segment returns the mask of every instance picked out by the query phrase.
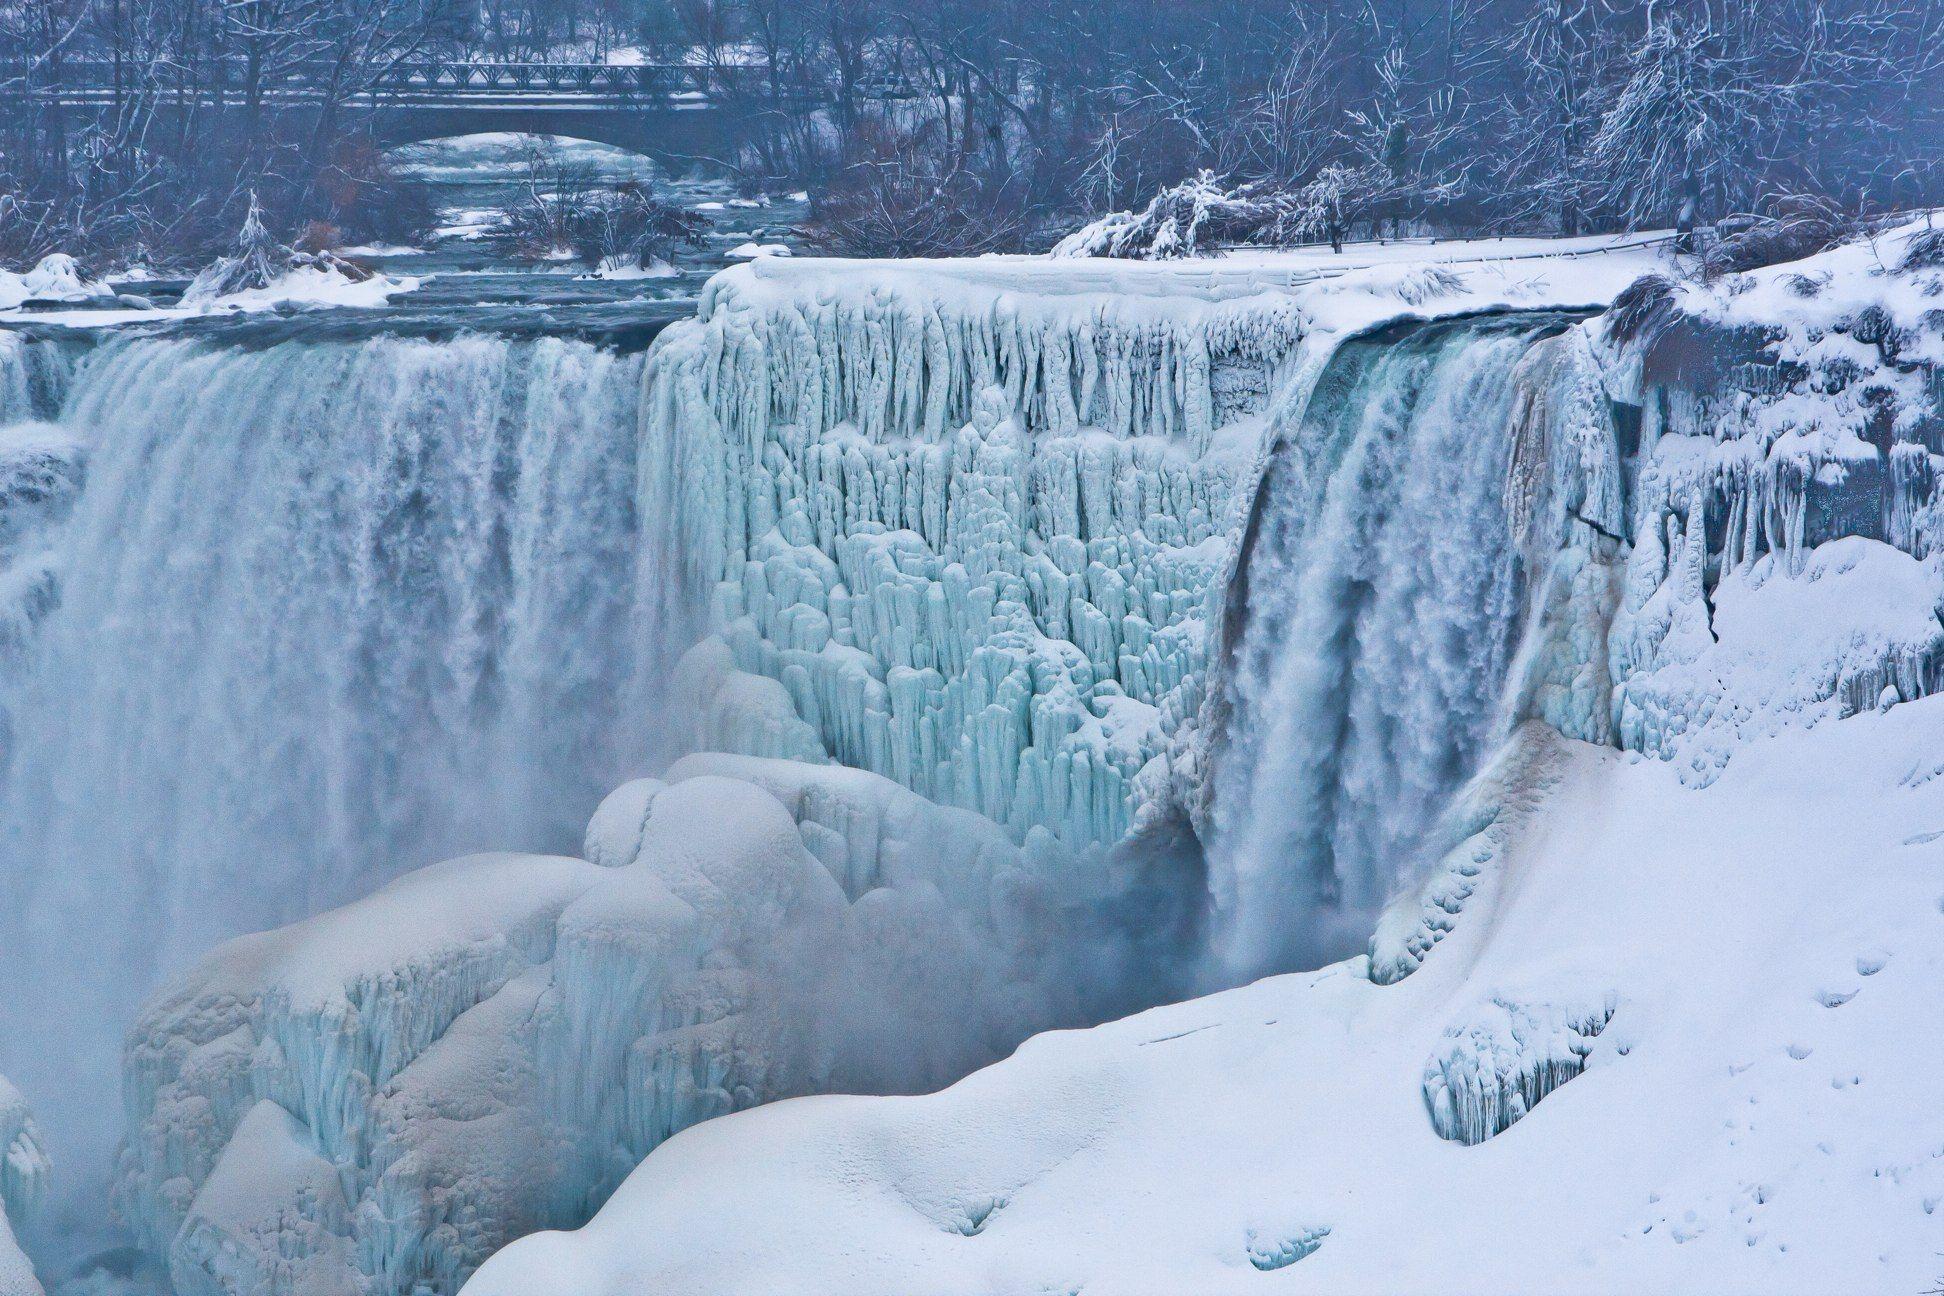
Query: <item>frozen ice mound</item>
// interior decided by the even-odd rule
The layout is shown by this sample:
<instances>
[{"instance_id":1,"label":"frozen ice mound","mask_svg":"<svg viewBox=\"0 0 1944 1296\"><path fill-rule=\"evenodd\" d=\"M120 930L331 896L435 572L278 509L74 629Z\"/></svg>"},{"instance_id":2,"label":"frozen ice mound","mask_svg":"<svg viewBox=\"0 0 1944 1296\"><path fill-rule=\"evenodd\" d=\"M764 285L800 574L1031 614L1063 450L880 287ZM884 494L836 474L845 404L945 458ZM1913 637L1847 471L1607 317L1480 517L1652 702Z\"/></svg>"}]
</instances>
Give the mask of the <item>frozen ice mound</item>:
<instances>
[{"instance_id":1,"label":"frozen ice mound","mask_svg":"<svg viewBox=\"0 0 1944 1296\"><path fill-rule=\"evenodd\" d=\"M585 859L480 855L423 868L355 904L224 946L151 999L129 1037L124 1084L131 1128L120 1158L117 1207L185 1296L449 1291L513 1236L582 1221L650 1149L690 1124L778 1097L833 1088L894 1090L934 1086L996 1057L1029 1032L1072 1018L1079 990L1062 982L1060 858L1031 858L998 826L968 811L938 807L871 773L754 757L690 756L664 775L617 788L589 823Z\"/></svg>"},{"instance_id":2,"label":"frozen ice mound","mask_svg":"<svg viewBox=\"0 0 1944 1296\"><path fill-rule=\"evenodd\" d=\"M0 1076L0 1296L42 1296L42 1289L31 1263L18 1245L14 1229L34 1219L45 1195L51 1171L49 1160L42 1146L40 1135L26 1100L10 1082Z\"/></svg>"}]
</instances>

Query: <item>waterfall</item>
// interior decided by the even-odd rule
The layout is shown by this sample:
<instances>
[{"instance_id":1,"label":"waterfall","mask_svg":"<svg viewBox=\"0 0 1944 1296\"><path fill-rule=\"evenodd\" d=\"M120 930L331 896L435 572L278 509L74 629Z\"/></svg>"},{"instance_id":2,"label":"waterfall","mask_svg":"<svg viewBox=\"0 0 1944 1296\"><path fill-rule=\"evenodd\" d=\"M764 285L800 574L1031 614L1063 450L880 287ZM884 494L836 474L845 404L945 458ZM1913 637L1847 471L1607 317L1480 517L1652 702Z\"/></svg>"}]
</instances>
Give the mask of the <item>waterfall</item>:
<instances>
[{"instance_id":1,"label":"waterfall","mask_svg":"<svg viewBox=\"0 0 1944 1296\"><path fill-rule=\"evenodd\" d=\"M1414 870L1441 808L1480 760L1503 719L1499 704L1521 609L1519 565L1502 498L1509 457L1513 371L1534 342L1567 326L1563 315L1519 315L1391 327L1344 343L1319 378L1298 421L1274 447L1265 469L1231 598L1231 654L1218 703L1228 717L1212 755L1210 874L1220 975L1232 979L1343 956L1361 947L1387 894Z\"/></svg>"},{"instance_id":2,"label":"waterfall","mask_svg":"<svg viewBox=\"0 0 1944 1296\"><path fill-rule=\"evenodd\" d=\"M86 483L61 526L45 609L25 656L0 681L0 702L13 736L0 813L8 1029L0 1064L34 1091L57 1126L64 1101L77 1125L114 1072L112 1035L157 975L226 937L271 926L350 900L405 870L477 849L572 851L602 794L657 763L655 692L682 638L662 623L671 590L644 517L666 466L639 441L643 357L568 341L467 336L452 340L283 341L256 347L154 337L104 341L72 373L53 433L86 446ZM86 1031L86 1063L55 1044Z\"/></svg>"}]
</instances>

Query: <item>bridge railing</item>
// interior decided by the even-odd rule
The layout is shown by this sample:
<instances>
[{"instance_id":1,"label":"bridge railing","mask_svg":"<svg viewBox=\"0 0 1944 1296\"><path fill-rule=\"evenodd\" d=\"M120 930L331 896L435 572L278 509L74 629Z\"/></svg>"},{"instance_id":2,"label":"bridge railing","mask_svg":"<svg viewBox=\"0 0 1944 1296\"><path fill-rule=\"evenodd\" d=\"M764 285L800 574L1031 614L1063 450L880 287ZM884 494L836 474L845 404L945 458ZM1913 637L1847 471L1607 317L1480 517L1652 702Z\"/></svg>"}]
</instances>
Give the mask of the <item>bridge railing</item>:
<instances>
[{"instance_id":1,"label":"bridge railing","mask_svg":"<svg viewBox=\"0 0 1944 1296\"><path fill-rule=\"evenodd\" d=\"M448 60L415 60L396 64L373 75L350 74L328 61L299 64L258 80L258 89L278 97L319 96L353 87L361 97L440 98L570 96L628 100L717 94L728 88L762 95L770 83L771 69L763 65L704 68L680 63L625 64ZM123 88L132 89L141 78L135 69L106 59L68 58L55 65L0 60L0 92L93 98ZM178 83L165 67L159 79L171 89L207 97L225 97L245 92L252 76L247 60L239 57L212 60L197 67L194 83Z\"/></svg>"}]
</instances>

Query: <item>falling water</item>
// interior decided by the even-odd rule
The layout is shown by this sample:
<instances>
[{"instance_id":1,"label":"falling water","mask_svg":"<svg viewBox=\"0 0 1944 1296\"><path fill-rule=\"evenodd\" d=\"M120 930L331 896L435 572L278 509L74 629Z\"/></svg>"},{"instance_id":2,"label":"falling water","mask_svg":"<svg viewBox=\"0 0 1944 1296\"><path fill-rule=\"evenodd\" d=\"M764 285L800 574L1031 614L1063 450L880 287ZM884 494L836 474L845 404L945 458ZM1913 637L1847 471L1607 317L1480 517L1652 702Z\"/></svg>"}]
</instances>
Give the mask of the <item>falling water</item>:
<instances>
[{"instance_id":1,"label":"falling water","mask_svg":"<svg viewBox=\"0 0 1944 1296\"><path fill-rule=\"evenodd\" d=\"M1481 757L1499 719L1498 704L1520 609L1518 565L1501 500L1508 458L1512 370L1533 342L1566 326L1563 317L1525 315L1393 328L1345 343L1318 382L1301 421L1274 451L1261 486L1233 602L1239 617L1224 699L1231 720L1214 760L1211 874L1221 975L1230 979L1332 959L1360 947L1386 894L1414 867L1440 809Z\"/></svg>"},{"instance_id":2,"label":"falling water","mask_svg":"<svg viewBox=\"0 0 1944 1296\"><path fill-rule=\"evenodd\" d=\"M111 1104L115 1033L156 976L223 939L337 905L414 866L477 849L572 851L599 796L654 763L656 689L677 636L654 622L666 601L655 550L639 525L655 452L638 446L642 358L576 342L471 336L440 342L391 338L218 347L187 338L108 341L79 364L49 440L84 444L87 480L59 532L58 560L28 654L0 679L0 703L13 735L0 811L7 985L0 1068L31 1090L54 1126L88 1120L83 1104Z\"/></svg>"}]
</instances>

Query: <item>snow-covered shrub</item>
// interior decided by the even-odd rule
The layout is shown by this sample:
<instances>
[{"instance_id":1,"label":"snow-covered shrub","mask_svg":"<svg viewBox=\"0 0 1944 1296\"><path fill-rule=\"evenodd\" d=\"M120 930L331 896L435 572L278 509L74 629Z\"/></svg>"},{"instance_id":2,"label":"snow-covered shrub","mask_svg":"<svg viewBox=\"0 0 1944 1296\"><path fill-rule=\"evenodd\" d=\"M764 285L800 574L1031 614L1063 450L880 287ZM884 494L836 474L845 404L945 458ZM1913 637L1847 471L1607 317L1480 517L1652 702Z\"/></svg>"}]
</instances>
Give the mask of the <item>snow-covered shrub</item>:
<instances>
[{"instance_id":1,"label":"snow-covered shrub","mask_svg":"<svg viewBox=\"0 0 1944 1296\"><path fill-rule=\"evenodd\" d=\"M302 252L279 241L269 231L257 198L252 194L248 211L231 253L216 260L197 275L183 295L184 304L208 303L237 294L268 289L293 272L308 270L349 283L360 283L372 279L373 272L330 251Z\"/></svg>"},{"instance_id":2,"label":"snow-covered shrub","mask_svg":"<svg viewBox=\"0 0 1944 1296\"><path fill-rule=\"evenodd\" d=\"M1141 213L1116 213L1097 220L1066 236L1051 250L1055 257L1105 257L1131 259L1164 260L1208 254L1224 243L1245 242L1276 218L1281 206L1273 197L1251 192L1247 186L1231 190L1207 170L1158 193Z\"/></svg>"},{"instance_id":3,"label":"snow-covered shrub","mask_svg":"<svg viewBox=\"0 0 1944 1296\"><path fill-rule=\"evenodd\" d=\"M1052 256L1164 260L1210 254L1225 244L1276 246L1327 240L1339 251L1353 226L1370 219L1374 207L1398 189L1388 170L1377 163L1357 166L1333 165L1322 168L1311 180L1293 189L1265 182L1228 186L1208 171L1159 192L1141 213L1121 212L1102 217L1064 237L1052 250Z\"/></svg>"},{"instance_id":4,"label":"snow-covered shrub","mask_svg":"<svg viewBox=\"0 0 1944 1296\"><path fill-rule=\"evenodd\" d=\"M647 185L631 180L609 186L586 188L566 184L547 193L533 187L505 213L505 238L517 254L536 261L560 258L564 253L585 264L611 268L645 268L670 261L680 248L699 244L711 225L706 217L658 197Z\"/></svg>"}]
</instances>

